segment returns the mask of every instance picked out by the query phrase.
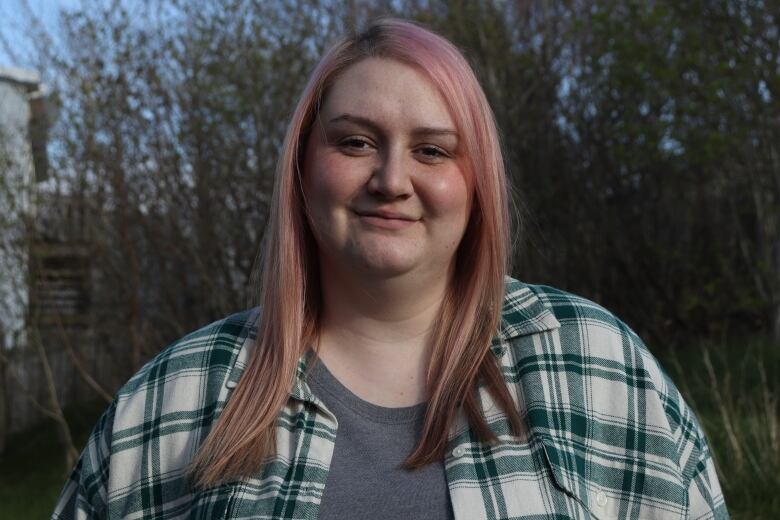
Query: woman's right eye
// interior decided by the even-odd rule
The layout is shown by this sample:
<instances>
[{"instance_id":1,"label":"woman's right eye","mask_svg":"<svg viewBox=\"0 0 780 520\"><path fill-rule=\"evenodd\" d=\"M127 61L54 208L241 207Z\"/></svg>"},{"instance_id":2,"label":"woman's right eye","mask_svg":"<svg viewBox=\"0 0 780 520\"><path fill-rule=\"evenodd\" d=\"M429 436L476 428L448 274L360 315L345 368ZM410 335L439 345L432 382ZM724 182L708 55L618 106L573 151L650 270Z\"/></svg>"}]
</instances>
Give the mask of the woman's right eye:
<instances>
[{"instance_id":1,"label":"woman's right eye","mask_svg":"<svg viewBox=\"0 0 780 520\"><path fill-rule=\"evenodd\" d=\"M341 147L352 150L357 150L362 151L367 149L370 145L370 143L360 138L351 137L343 140L339 144Z\"/></svg>"}]
</instances>

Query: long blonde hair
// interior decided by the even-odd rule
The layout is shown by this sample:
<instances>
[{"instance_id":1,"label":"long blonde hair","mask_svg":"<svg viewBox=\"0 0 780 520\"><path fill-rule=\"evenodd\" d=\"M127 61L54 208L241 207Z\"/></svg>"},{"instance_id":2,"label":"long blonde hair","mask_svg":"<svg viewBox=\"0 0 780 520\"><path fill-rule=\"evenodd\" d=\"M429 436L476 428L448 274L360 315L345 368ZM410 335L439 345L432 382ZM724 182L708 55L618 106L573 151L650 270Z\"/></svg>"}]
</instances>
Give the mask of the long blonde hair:
<instances>
[{"instance_id":1,"label":"long blonde hair","mask_svg":"<svg viewBox=\"0 0 780 520\"><path fill-rule=\"evenodd\" d=\"M507 414L515 434L521 432L521 422L494 356L489 355L490 344L497 331L501 315L505 275L508 269L509 220L505 171L496 124L487 99L466 59L451 42L431 31L408 21L384 18L373 23L365 32L339 41L325 54L312 74L292 116L280 156L266 240L262 274L261 315L257 343L239 383L193 461L196 483L205 487L257 473L275 453L275 423L294 383L298 361L317 336L321 301L317 249L305 215L300 168L304 146L325 95L337 76L352 64L369 57L391 58L417 68L436 86L447 103L462 141L464 162L462 167L473 188L471 212L466 229L457 251L453 276L433 329L431 358L427 374L428 405L419 444L403 465L407 468L418 468L443 457L450 427L461 405L472 428L483 441L496 441L481 412L475 390L476 379L481 378L495 401Z\"/></svg>"}]
</instances>

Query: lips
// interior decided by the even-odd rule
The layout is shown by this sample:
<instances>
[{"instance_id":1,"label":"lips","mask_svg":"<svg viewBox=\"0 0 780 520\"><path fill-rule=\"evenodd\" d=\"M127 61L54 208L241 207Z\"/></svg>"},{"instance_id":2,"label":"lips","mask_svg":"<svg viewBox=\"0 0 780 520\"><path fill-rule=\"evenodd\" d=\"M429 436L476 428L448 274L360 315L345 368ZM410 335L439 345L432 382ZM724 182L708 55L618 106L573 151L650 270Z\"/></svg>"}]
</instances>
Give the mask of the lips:
<instances>
[{"instance_id":1,"label":"lips","mask_svg":"<svg viewBox=\"0 0 780 520\"><path fill-rule=\"evenodd\" d=\"M397 230L407 228L420 219L405 214L393 211L374 209L376 210L356 211L355 212L363 223L373 227L391 230Z\"/></svg>"},{"instance_id":2,"label":"lips","mask_svg":"<svg viewBox=\"0 0 780 520\"><path fill-rule=\"evenodd\" d=\"M388 210L378 210L373 210L361 211L357 210L355 211L359 216L368 217L374 217L392 220L415 221L419 219L402 213Z\"/></svg>"}]
</instances>

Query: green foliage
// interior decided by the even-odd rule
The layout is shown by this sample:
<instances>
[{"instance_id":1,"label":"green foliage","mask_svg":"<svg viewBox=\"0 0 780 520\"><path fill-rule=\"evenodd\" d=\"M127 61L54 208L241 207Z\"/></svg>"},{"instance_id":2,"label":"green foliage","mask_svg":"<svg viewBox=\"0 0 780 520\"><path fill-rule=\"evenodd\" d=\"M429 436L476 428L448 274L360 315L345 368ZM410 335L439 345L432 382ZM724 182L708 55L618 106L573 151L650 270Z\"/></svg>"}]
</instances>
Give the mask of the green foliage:
<instances>
[{"instance_id":1,"label":"green foliage","mask_svg":"<svg viewBox=\"0 0 780 520\"><path fill-rule=\"evenodd\" d=\"M736 519L774 519L780 515L780 497L777 493L780 479L777 469L780 465L780 350L777 343L763 337L750 340L744 339L726 343L703 342L691 348L667 352L664 360L671 376L697 414L708 437L730 513Z\"/></svg>"},{"instance_id":2,"label":"green foliage","mask_svg":"<svg viewBox=\"0 0 780 520\"><path fill-rule=\"evenodd\" d=\"M0 456L0 519L44 519L50 517L70 470L65 468L64 459L53 421L47 420L32 429L9 437L5 453ZM90 431L105 407L104 403L89 403L65 411L72 429L75 444L81 449L85 444Z\"/></svg>"},{"instance_id":3,"label":"green foliage","mask_svg":"<svg viewBox=\"0 0 780 520\"><path fill-rule=\"evenodd\" d=\"M133 339L136 362L187 330L246 305L253 297L252 270L266 221L275 165L291 111L316 60L332 41L381 13L419 19L453 40L472 62L497 115L515 196L514 207L527 232L517 243L514 273L522 279L559 286L603 302L658 346L703 335L712 337L746 328L780 326L780 164L779 27L780 4L757 1L689 2L628 0L592 3L426 1L337 3L155 0L147 3L123 2L69 11L63 18L64 48L47 83L54 85L64 107L52 135L53 163L67 191L93 214L93 257L100 270L94 296L95 308L111 310L95 319L106 335Z\"/></svg>"},{"instance_id":4,"label":"green foliage","mask_svg":"<svg viewBox=\"0 0 780 520\"><path fill-rule=\"evenodd\" d=\"M550 140L564 140L559 161L542 170L530 166L521 175L531 214L544 216L538 232L546 240L541 263L538 249L525 249L518 259L531 275L594 297L618 312L638 330L660 344L703 335L720 335L749 322L770 329L780 303L780 207L780 164L775 143L780 141L780 99L774 86L780 66L780 45L777 38L780 5L775 2L644 2L631 0L570 7L560 19L572 21L559 33L548 31L540 35L559 42L560 52L543 66L558 72L557 97L553 103L564 133L548 130ZM551 153L546 148L523 151L525 156ZM516 149L519 136L509 134L510 149ZM547 15L540 7L536 16Z\"/></svg>"}]
</instances>

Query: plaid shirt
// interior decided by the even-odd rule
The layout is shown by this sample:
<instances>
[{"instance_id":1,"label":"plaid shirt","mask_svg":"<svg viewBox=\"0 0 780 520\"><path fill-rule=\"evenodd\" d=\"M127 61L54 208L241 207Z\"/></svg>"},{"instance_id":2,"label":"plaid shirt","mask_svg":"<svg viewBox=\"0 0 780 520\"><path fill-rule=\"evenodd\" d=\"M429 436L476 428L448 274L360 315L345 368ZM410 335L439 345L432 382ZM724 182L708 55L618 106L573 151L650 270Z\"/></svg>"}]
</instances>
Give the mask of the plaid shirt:
<instances>
[{"instance_id":1,"label":"plaid shirt","mask_svg":"<svg viewBox=\"0 0 780 520\"><path fill-rule=\"evenodd\" d=\"M708 446L693 413L638 337L608 311L589 301L549 287L527 285L508 278L501 327L491 347L528 430L520 439L511 436L508 421L484 387L477 385L484 416L501 442L491 445L478 441L461 413L450 430L445 468L455 519L691 519L728 518ZM222 319L175 342L142 368L120 391L98 423L56 506L52 519L119 518L201 519L230 518L316 518L338 430L336 419L305 383L306 357L299 362L298 377L277 423L278 455L256 475L210 489L192 489L185 469L222 409L244 370L256 337L257 308Z\"/></svg>"}]
</instances>

